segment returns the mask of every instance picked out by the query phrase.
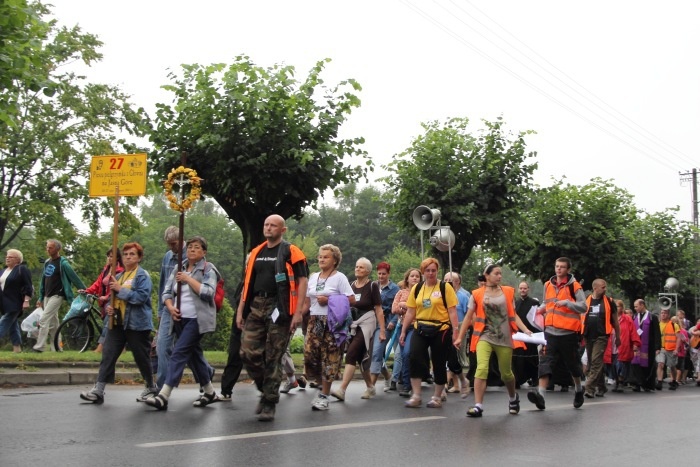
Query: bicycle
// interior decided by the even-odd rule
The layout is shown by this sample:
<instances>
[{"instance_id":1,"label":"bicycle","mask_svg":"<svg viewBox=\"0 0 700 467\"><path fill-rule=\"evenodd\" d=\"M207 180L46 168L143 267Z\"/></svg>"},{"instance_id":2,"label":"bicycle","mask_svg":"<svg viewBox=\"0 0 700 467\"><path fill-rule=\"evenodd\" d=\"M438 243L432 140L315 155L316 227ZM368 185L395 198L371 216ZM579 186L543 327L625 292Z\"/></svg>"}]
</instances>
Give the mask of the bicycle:
<instances>
[{"instance_id":1,"label":"bicycle","mask_svg":"<svg viewBox=\"0 0 700 467\"><path fill-rule=\"evenodd\" d=\"M101 310L98 303L98 296L90 294L80 294L85 296L85 302L77 312L73 312L73 316L69 313L58 328L54 338L54 345L56 349L77 351L82 352L91 347L90 345L94 337L100 335L103 327L103 320L101 314Z\"/></svg>"}]
</instances>

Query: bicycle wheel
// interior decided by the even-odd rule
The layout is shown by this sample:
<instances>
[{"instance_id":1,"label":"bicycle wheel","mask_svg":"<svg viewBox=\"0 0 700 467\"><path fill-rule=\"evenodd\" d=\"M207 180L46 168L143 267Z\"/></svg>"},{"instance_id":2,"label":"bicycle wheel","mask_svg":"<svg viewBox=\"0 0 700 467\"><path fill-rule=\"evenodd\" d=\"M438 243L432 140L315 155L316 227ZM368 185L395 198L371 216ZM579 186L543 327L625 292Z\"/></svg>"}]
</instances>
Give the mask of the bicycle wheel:
<instances>
[{"instance_id":1,"label":"bicycle wheel","mask_svg":"<svg viewBox=\"0 0 700 467\"><path fill-rule=\"evenodd\" d=\"M74 317L65 321L59 326L54 339L55 348L58 349L82 352L89 348L91 342L94 334L94 330L87 317Z\"/></svg>"}]
</instances>

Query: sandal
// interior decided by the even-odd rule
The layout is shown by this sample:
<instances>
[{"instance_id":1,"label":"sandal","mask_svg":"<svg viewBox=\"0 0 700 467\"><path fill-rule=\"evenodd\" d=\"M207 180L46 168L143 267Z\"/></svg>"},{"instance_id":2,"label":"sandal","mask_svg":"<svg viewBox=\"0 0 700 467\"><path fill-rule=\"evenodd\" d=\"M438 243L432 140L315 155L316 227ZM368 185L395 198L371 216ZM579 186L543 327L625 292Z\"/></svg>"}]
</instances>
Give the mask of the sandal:
<instances>
[{"instance_id":1,"label":"sandal","mask_svg":"<svg viewBox=\"0 0 700 467\"><path fill-rule=\"evenodd\" d=\"M218 397L217 397L216 393L209 394L203 393L198 399L193 402L193 407L205 407L210 404L219 401Z\"/></svg>"},{"instance_id":2,"label":"sandal","mask_svg":"<svg viewBox=\"0 0 700 467\"><path fill-rule=\"evenodd\" d=\"M162 411L167 409L168 405L168 400L159 394L148 398L144 402L145 404L155 408Z\"/></svg>"},{"instance_id":3,"label":"sandal","mask_svg":"<svg viewBox=\"0 0 700 467\"><path fill-rule=\"evenodd\" d=\"M469 417L482 417L483 411L482 407L474 406L472 407L471 407L467 410L466 415Z\"/></svg>"},{"instance_id":4,"label":"sandal","mask_svg":"<svg viewBox=\"0 0 700 467\"><path fill-rule=\"evenodd\" d=\"M442 403L441 398L436 396L432 396L430 401L426 404L426 407L431 408L440 408L442 407Z\"/></svg>"},{"instance_id":5,"label":"sandal","mask_svg":"<svg viewBox=\"0 0 700 467\"><path fill-rule=\"evenodd\" d=\"M421 397L418 395L416 395L415 394L410 397L408 401L405 402L405 407L412 408L417 408L421 407L422 403Z\"/></svg>"},{"instance_id":6,"label":"sandal","mask_svg":"<svg viewBox=\"0 0 700 467\"><path fill-rule=\"evenodd\" d=\"M447 390L448 393L458 393L459 391L459 389L457 387L453 386L448 389Z\"/></svg>"}]
</instances>

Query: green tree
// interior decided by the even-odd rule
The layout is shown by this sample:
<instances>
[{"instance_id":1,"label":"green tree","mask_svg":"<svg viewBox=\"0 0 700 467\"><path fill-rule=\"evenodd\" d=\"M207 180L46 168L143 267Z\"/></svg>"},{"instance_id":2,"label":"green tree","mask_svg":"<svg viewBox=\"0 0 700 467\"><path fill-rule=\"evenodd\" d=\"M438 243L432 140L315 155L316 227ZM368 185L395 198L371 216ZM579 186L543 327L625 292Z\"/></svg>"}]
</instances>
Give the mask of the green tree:
<instances>
[{"instance_id":1,"label":"green tree","mask_svg":"<svg viewBox=\"0 0 700 467\"><path fill-rule=\"evenodd\" d=\"M664 291L663 287L668 277L676 277L681 283L680 293L690 297L699 292L694 289L694 279L696 272L694 230L691 223L677 220L676 216L678 208L652 214L641 213L628 228L634 236L634 240L637 246L635 255L627 258L636 265L636 270L640 271L641 275L623 278L619 281L620 288L630 300L652 296Z\"/></svg>"},{"instance_id":2,"label":"green tree","mask_svg":"<svg viewBox=\"0 0 700 467\"><path fill-rule=\"evenodd\" d=\"M38 3L29 3L25 0L2 0L0 4L0 128L6 125L15 126L20 109L15 99L16 87L20 82L30 86L37 92L45 88L48 95L52 92L49 87L48 76L41 62L41 42L46 36L51 25L42 20L41 15L47 12L46 8Z\"/></svg>"},{"instance_id":3,"label":"green tree","mask_svg":"<svg viewBox=\"0 0 700 467\"><path fill-rule=\"evenodd\" d=\"M367 154L358 147L364 139L342 139L337 136L351 110L361 104L354 92L361 90L359 84L353 80L342 81L336 87L326 88L320 75L327 60L320 61L313 67L304 82L294 79L295 68L288 66L258 67L247 56L238 56L232 64L183 65L183 77L171 74L172 83L163 87L175 95L174 105L158 104L157 121L151 139L155 146L151 161L161 178L173 167L179 164L182 152L186 152L188 163L204 179L203 192L213 197L226 213L242 230L244 252L263 241L262 226L267 216L275 212L285 218L301 216L304 208L315 203L319 196L328 189L356 180L366 172L368 166L352 165L346 159L351 156L366 160Z\"/></svg>"},{"instance_id":4,"label":"green tree","mask_svg":"<svg viewBox=\"0 0 700 467\"><path fill-rule=\"evenodd\" d=\"M89 154L102 154L128 150L133 147L117 137L117 132L141 137L147 128L148 120L142 110L134 110L123 93L116 87L85 82L85 78L64 69L69 63L80 60L89 65L102 58L98 50L102 43L94 35L81 32L80 28L58 27L55 20L50 20L47 35L31 38L37 46L32 49L31 76L26 79L26 73L14 78L12 87L3 90L3 98L13 103L18 111L14 125L0 125L0 248L4 248L27 226L34 226L37 238L57 237L67 244L74 240L76 233L65 212L81 201L87 221L93 229L97 228L100 214L111 214L111 201L106 199L89 199L86 181L89 171ZM44 77L52 84L48 87L37 86L37 77ZM47 11L37 5L37 11L42 14ZM125 203L136 203L133 199Z\"/></svg>"},{"instance_id":5,"label":"green tree","mask_svg":"<svg viewBox=\"0 0 700 467\"><path fill-rule=\"evenodd\" d=\"M571 258L573 262L573 274L588 290L595 278L601 277L612 283L628 280L639 280L642 276L642 270L635 258L646 254L636 241L633 226L637 220L638 212L629 193L607 181L597 178L582 187L556 181L551 187L538 189L532 196L526 220L511 227L507 238L498 250L508 264L525 275L545 281L553 275L555 260L563 256Z\"/></svg>"},{"instance_id":6,"label":"green tree","mask_svg":"<svg viewBox=\"0 0 700 467\"><path fill-rule=\"evenodd\" d=\"M529 186L536 164L528 164L527 160L535 156L534 152L526 152L525 137L529 132L521 132L514 138L505 132L501 118L494 122L483 121L486 128L474 136L467 132L468 118L453 118L444 123L434 121L423 125L424 133L413 140L409 148L387 167L394 175L383 179L392 195L392 202L388 205L389 215L407 232L416 232L411 215L416 206L423 205L439 209L442 215L442 224L449 225L457 238L452 253L453 269L459 271L476 245L497 245L520 217L522 200L529 191ZM447 255L443 253L443 267L447 270Z\"/></svg>"}]
</instances>

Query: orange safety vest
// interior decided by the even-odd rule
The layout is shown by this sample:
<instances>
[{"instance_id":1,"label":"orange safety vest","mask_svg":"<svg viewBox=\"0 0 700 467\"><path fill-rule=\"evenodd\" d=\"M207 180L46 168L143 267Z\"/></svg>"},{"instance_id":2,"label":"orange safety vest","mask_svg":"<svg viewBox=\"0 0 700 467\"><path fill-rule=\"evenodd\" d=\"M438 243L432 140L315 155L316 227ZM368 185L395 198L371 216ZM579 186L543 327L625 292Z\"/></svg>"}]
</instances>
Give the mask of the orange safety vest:
<instances>
[{"instance_id":1,"label":"orange safety vest","mask_svg":"<svg viewBox=\"0 0 700 467\"><path fill-rule=\"evenodd\" d=\"M575 296L571 296L568 284L557 290L550 280L545 283L545 294L544 296L546 305L545 326L550 326L575 332L581 332L581 316L578 312L573 311L566 307L556 307L555 302L559 300L565 300L576 301ZM577 291L582 289L581 285L576 281L574 281L574 295Z\"/></svg>"},{"instance_id":2,"label":"orange safety vest","mask_svg":"<svg viewBox=\"0 0 700 467\"><path fill-rule=\"evenodd\" d=\"M476 305L475 311L474 326L470 347L470 352L475 352L477 343L486 326L486 316L483 304L483 300L485 291L484 287L471 291ZM501 286L501 290L504 292L507 308L507 312L508 322L513 334L518 331L515 318L514 300L515 292L514 288L506 286ZM525 344L514 340L513 343L515 348L525 348Z\"/></svg>"},{"instance_id":3,"label":"orange safety vest","mask_svg":"<svg viewBox=\"0 0 700 467\"><path fill-rule=\"evenodd\" d=\"M306 257L300 249L294 245L290 244L290 259L285 262L287 275L289 286L289 297L288 312L291 316L295 313L297 305L298 289L293 270L292 265L300 261L306 261ZM267 244L267 241L252 249L246 267L246 271L242 295L242 300L249 301L249 287L254 267L256 257L259 253ZM286 305L283 301L280 301L281 304Z\"/></svg>"},{"instance_id":4,"label":"orange safety vest","mask_svg":"<svg viewBox=\"0 0 700 467\"><path fill-rule=\"evenodd\" d=\"M603 305L605 324L605 334L608 335L612 334L613 327L611 323L611 310L609 304L609 299L607 296L603 296ZM592 295L589 295L586 300L587 307L587 311L581 315L581 333L584 334L586 317L588 316L592 298Z\"/></svg>"},{"instance_id":5,"label":"orange safety vest","mask_svg":"<svg viewBox=\"0 0 700 467\"><path fill-rule=\"evenodd\" d=\"M669 320L666 324L662 337L663 344L666 351L672 351L676 350L677 342L676 334L676 330L674 324Z\"/></svg>"}]
</instances>

